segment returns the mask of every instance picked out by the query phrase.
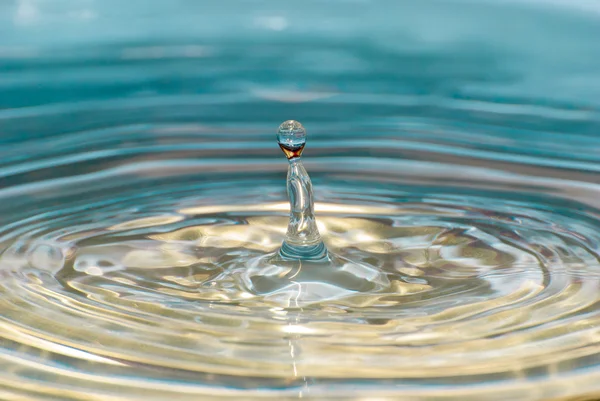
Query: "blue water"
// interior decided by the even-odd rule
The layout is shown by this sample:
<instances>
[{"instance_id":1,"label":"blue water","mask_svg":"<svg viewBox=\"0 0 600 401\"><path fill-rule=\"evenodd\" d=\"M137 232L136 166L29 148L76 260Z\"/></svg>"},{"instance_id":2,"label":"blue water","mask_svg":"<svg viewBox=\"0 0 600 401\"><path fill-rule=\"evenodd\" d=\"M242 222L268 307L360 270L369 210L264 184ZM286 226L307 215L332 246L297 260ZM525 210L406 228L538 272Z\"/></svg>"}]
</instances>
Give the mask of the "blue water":
<instances>
[{"instance_id":1,"label":"blue water","mask_svg":"<svg viewBox=\"0 0 600 401\"><path fill-rule=\"evenodd\" d=\"M594 400L600 393L600 178L600 6L590 1L308 1L296 4L267 1L219 1L13 0L0 3L0 399L63 400L295 400ZM307 268L277 271L286 286L257 288L247 280L249 271L264 271L261 261L280 248L287 226L286 162L275 140L278 125L289 118L301 121L308 131L303 162L312 179L319 232L331 253L372 268L387 281L385 289L336 291L329 283L306 280Z\"/></svg>"}]
</instances>

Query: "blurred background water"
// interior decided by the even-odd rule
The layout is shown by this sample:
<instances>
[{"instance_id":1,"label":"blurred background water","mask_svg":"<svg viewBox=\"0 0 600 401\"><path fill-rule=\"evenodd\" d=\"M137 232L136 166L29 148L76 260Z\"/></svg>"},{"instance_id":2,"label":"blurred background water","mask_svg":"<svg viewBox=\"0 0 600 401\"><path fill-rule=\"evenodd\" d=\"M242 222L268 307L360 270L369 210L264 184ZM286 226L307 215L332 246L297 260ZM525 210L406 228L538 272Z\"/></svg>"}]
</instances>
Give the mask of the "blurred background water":
<instances>
[{"instance_id":1,"label":"blurred background water","mask_svg":"<svg viewBox=\"0 0 600 401\"><path fill-rule=\"evenodd\" d=\"M302 2L243 0L228 1L0 0L0 399L7 400L242 400L283 399L358 400L591 400L600 398L600 3L593 1L310 0ZM284 291L259 291L245 276L250 266L280 246L286 227L285 161L275 141L275 129L286 119L300 120L309 131L304 163L313 180L319 228L328 247L339 255L371 265L389 278L390 287L380 292L321 290L333 296L312 302L308 285L289 272L291 286Z\"/></svg>"}]
</instances>

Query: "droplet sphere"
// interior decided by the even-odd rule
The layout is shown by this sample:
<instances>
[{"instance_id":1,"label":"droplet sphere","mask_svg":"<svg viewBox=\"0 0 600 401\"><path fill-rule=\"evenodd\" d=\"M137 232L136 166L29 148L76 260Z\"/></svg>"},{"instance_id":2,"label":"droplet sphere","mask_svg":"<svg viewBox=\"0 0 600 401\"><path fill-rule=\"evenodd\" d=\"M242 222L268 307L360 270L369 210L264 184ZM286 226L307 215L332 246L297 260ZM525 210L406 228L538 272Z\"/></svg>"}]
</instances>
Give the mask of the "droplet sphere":
<instances>
[{"instance_id":1,"label":"droplet sphere","mask_svg":"<svg viewBox=\"0 0 600 401\"><path fill-rule=\"evenodd\" d=\"M300 122L293 120L289 120L282 123L279 127L277 134L277 139L280 145L291 150L300 148L304 147L306 140L306 131Z\"/></svg>"}]
</instances>

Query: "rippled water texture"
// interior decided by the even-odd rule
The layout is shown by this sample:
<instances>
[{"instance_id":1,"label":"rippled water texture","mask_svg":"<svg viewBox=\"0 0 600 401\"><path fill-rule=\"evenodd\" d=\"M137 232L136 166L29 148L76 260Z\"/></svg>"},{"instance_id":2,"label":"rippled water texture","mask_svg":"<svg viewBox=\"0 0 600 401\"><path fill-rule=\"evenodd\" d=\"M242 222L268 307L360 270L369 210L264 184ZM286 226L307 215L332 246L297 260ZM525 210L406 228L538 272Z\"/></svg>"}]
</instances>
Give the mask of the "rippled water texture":
<instances>
[{"instance_id":1,"label":"rippled water texture","mask_svg":"<svg viewBox=\"0 0 600 401\"><path fill-rule=\"evenodd\" d=\"M552 7L504 3L313 1L283 5L278 2L158 2L20 0L0 2L0 398L4 400L288 400L302 398L325 400L592 400L600 396L600 13L591 2ZM382 287L349 286L344 293L303 278L303 268L293 267L276 273L290 284L282 290L249 279L248 273L278 249L285 235L289 211L285 189L287 163L274 138L278 124L289 118L301 120L309 132L303 160L314 186L319 231L331 253L373 267L386 281Z\"/></svg>"}]
</instances>

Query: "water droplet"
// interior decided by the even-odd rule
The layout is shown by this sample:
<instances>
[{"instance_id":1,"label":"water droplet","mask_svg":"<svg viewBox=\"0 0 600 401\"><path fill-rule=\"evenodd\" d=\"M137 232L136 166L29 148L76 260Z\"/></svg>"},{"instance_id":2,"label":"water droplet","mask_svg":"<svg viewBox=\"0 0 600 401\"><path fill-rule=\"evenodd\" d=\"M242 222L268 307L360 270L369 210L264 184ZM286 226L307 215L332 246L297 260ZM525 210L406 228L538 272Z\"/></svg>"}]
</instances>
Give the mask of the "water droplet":
<instances>
[{"instance_id":1,"label":"water droplet","mask_svg":"<svg viewBox=\"0 0 600 401\"><path fill-rule=\"evenodd\" d=\"M290 220L285 240L280 250L280 256L290 259L319 259L325 257L327 252L319 234L314 213L312 186L310 178L303 165L300 157L306 141L306 132L302 124L294 120L288 120L280 125L277 135L278 143L290 162L287 177L287 190L290 203Z\"/></svg>"},{"instance_id":2,"label":"water droplet","mask_svg":"<svg viewBox=\"0 0 600 401\"><path fill-rule=\"evenodd\" d=\"M288 159L298 157L302 154L306 141L306 131L300 122L293 120L289 120L282 123L279 127L277 134L277 138L279 145Z\"/></svg>"},{"instance_id":3,"label":"water droplet","mask_svg":"<svg viewBox=\"0 0 600 401\"><path fill-rule=\"evenodd\" d=\"M246 293L262 296L287 307L301 307L305 305L350 297L358 293L367 294L376 293L390 288L390 282L386 276L374 266L353 261L329 252L320 235L314 211L313 191L311 181L300 156L305 143L306 132L299 122L290 120L283 123L279 128L277 138L280 146L288 158L287 190L290 206L290 217L285 238L278 252L243 261L244 267L241 279Z\"/></svg>"}]
</instances>

